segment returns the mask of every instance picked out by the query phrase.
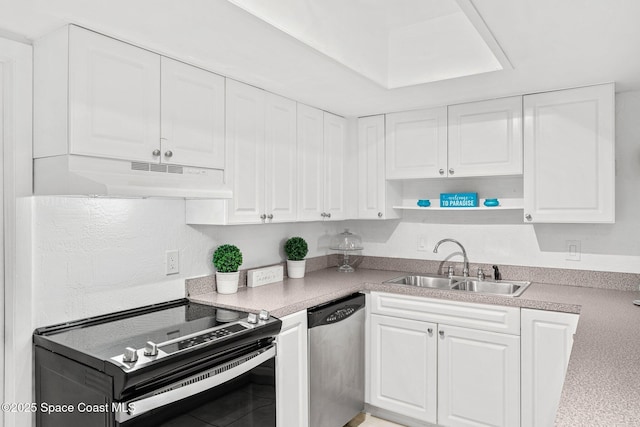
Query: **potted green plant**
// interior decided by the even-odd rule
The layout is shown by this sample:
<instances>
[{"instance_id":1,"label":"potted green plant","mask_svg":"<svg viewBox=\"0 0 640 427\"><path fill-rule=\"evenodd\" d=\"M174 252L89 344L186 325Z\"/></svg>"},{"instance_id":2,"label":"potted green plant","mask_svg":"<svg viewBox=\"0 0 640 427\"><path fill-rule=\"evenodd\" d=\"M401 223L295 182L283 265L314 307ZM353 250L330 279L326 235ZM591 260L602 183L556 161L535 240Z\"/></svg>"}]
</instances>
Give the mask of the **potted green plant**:
<instances>
[{"instance_id":1,"label":"potted green plant","mask_svg":"<svg viewBox=\"0 0 640 427\"><path fill-rule=\"evenodd\" d=\"M225 244L218 247L214 252L212 261L216 269L216 288L218 293L223 294L231 294L237 292L238 287L239 275L238 269L243 261L242 254L238 247L234 245Z\"/></svg>"},{"instance_id":2,"label":"potted green plant","mask_svg":"<svg viewBox=\"0 0 640 427\"><path fill-rule=\"evenodd\" d=\"M308 246L306 241L301 237L291 237L286 242L284 246L284 250L287 257L287 274L289 278L303 278L305 274L306 262L305 258L308 252Z\"/></svg>"}]
</instances>

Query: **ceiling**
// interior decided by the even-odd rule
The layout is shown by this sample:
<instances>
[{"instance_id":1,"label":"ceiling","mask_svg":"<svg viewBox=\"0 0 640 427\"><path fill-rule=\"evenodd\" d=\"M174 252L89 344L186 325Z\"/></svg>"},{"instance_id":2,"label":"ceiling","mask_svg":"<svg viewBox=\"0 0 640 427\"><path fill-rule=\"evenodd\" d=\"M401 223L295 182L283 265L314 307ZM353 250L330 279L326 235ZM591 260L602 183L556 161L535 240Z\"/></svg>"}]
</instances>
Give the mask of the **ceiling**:
<instances>
[{"instance_id":1,"label":"ceiling","mask_svg":"<svg viewBox=\"0 0 640 427\"><path fill-rule=\"evenodd\" d=\"M499 70L511 66L470 0L349 0L274 0L267 2L263 0L227 0L250 13L387 89L409 86Z\"/></svg>"},{"instance_id":2,"label":"ceiling","mask_svg":"<svg viewBox=\"0 0 640 427\"><path fill-rule=\"evenodd\" d=\"M640 3L636 0L514 0L508 1L470 0L514 68L393 89L388 89L312 48L226 0L109 0L0 0L0 36L33 40L67 23L72 22L294 99L341 115L358 116L449 104L488 98L614 81L618 91L640 89ZM401 10L392 16L385 11L378 12L377 22L389 26L411 23L415 17L410 0L393 0L393 5ZM350 0L365 9L372 0ZM336 1L336 20L344 12Z\"/></svg>"}]
</instances>

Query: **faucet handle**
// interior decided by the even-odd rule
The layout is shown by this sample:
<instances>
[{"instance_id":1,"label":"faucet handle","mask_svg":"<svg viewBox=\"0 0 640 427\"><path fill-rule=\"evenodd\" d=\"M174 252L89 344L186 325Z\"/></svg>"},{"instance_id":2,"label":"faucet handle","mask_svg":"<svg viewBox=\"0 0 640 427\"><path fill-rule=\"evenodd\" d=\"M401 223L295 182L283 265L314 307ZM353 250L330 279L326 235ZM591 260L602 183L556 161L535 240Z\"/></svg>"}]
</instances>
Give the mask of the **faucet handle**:
<instances>
[{"instance_id":1,"label":"faucet handle","mask_svg":"<svg viewBox=\"0 0 640 427\"><path fill-rule=\"evenodd\" d=\"M454 274L454 267L451 265L449 265L447 269L447 274L449 279L453 278Z\"/></svg>"},{"instance_id":2,"label":"faucet handle","mask_svg":"<svg viewBox=\"0 0 640 427\"><path fill-rule=\"evenodd\" d=\"M494 271L494 280L501 280L502 278L501 274L497 265L493 265L492 267Z\"/></svg>"},{"instance_id":3,"label":"faucet handle","mask_svg":"<svg viewBox=\"0 0 640 427\"><path fill-rule=\"evenodd\" d=\"M485 280L485 274L482 268L478 268L477 271L477 277L479 281Z\"/></svg>"}]
</instances>

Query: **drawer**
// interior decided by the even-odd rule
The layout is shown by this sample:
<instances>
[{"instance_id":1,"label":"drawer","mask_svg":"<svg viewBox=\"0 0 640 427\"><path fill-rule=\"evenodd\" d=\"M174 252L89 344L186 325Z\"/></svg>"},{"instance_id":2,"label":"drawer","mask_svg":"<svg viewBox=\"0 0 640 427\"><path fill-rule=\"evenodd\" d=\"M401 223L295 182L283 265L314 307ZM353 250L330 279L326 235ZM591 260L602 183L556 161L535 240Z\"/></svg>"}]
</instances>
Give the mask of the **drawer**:
<instances>
[{"instance_id":1,"label":"drawer","mask_svg":"<svg viewBox=\"0 0 640 427\"><path fill-rule=\"evenodd\" d=\"M520 335L520 308L452 301L438 299L372 292L371 297L371 313L408 319L418 320L495 332L505 333L515 335Z\"/></svg>"}]
</instances>

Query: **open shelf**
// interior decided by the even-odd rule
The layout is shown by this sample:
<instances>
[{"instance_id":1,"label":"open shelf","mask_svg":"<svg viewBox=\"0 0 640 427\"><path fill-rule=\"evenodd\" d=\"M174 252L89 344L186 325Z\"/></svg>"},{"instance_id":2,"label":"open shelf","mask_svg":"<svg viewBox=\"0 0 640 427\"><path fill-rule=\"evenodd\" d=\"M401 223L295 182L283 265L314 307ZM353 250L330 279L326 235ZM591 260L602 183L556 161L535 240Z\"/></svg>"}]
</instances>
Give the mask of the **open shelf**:
<instances>
[{"instance_id":1,"label":"open shelf","mask_svg":"<svg viewBox=\"0 0 640 427\"><path fill-rule=\"evenodd\" d=\"M467 211L490 210L500 211L507 210L524 210L524 200L521 198L511 198L499 199L499 206L487 207L482 204L487 200L483 198L479 200L479 207L439 207L439 199L431 199L432 206L426 207L421 207L417 206L417 200L403 200L402 205L393 206L394 209L405 210L430 211L436 211L434 210L442 211L446 210L453 211Z\"/></svg>"}]
</instances>

